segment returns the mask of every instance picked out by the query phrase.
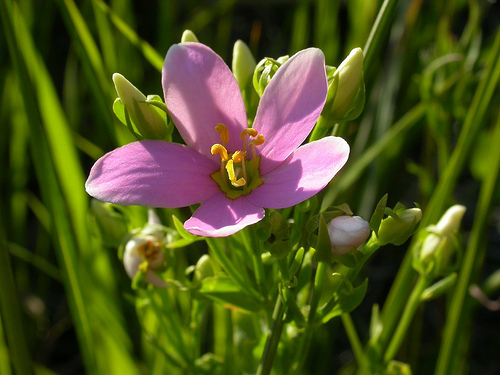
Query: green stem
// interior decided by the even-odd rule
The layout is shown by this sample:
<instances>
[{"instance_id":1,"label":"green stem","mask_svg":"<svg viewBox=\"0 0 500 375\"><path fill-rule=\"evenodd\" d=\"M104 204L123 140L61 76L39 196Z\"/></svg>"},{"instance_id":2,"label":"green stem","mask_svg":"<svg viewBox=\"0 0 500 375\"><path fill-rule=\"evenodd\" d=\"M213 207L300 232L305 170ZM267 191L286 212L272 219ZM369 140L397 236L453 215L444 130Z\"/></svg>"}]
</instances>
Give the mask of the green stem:
<instances>
[{"instance_id":1,"label":"green stem","mask_svg":"<svg viewBox=\"0 0 500 375\"><path fill-rule=\"evenodd\" d=\"M284 322L283 317L285 309L281 296L278 293L277 297L276 302L273 313L272 320L271 331L267 339L261 360L257 371L257 375L266 375L271 373L272 368L273 364L276 354L282 331L284 326Z\"/></svg>"},{"instance_id":2,"label":"green stem","mask_svg":"<svg viewBox=\"0 0 500 375\"><path fill-rule=\"evenodd\" d=\"M357 333L354 325L349 313L346 313L341 315L342 322L344 326L345 330L358 365L361 370L369 368L368 367L366 359L361 342Z\"/></svg>"},{"instance_id":3,"label":"green stem","mask_svg":"<svg viewBox=\"0 0 500 375\"><path fill-rule=\"evenodd\" d=\"M397 353L405 336L409 326L417 309L417 308L421 301L421 296L426 287L430 284L431 280L429 277L420 275L416 285L411 294L395 332L391 339L384 356L384 362L387 363L393 359Z\"/></svg>"},{"instance_id":4,"label":"green stem","mask_svg":"<svg viewBox=\"0 0 500 375\"><path fill-rule=\"evenodd\" d=\"M310 345L314 331L314 322L320 298L329 267L326 262L320 261L316 271L314 285L306 327L299 343L299 346L295 355L294 362L291 366L290 374L296 373L303 367Z\"/></svg>"}]
</instances>

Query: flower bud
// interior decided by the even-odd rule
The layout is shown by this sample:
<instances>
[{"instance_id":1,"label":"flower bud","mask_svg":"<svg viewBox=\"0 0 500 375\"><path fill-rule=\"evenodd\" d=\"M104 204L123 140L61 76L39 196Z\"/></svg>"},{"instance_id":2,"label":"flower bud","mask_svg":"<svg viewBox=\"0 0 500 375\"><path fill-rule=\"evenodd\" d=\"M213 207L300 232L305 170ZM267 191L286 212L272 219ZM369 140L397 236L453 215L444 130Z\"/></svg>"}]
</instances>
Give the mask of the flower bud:
<instances>
[{"instance_id":1,"label":"flower bud","mask_svg":"<svg viewBox=\"0 0 500 375\"><path fill-rule=\"evenodd\" d=\"M241 40L237 40L234 45L233 51L232 68L233 73L239 86L241 91L245 89L253 75L256 66L256 62L248 46Z\"/></svg>"},{"instance_id":2,"label":"flower bud","mask_svg":"<svg viewBox=\"0 0 500 375\"><path fill-rule=\"evenodd\" d=\"M358 216L338 216L330 221L330 222L327 226L328 231L333 254L338 255L342 255L356 249L368 239L370 232L369 223L360 217Z\"/></svg>"},{"instance_id":3,"label":"flower bud","mask_svg":"<svg viewBox=\"0 0 500 375\"><path fill-rule=\"evenodd\" d=\"M156 100L148 98L122 75L118 73L114 73L112 77L119 99L125 110L125 114L136 127L141 137L148 139L163 139L168 135L168 131L166 113L151 102L156 103Z\"/></svg>"},{"instance_id":4,"label":"flower bud","mask_svg":"<svg viewBox=\"0 0 500 375\"><path fill-rule=\"evenodd\" d=\"M338 120L342 119L347 115L353 104L362 83L363 65L363 53L361 48L354 48L343 62L342 62L333 75L332 80L329 84L328 95L330 98L334 95L333 103L332 103L329 116L333 119Z\"/></svg>"},{"instance_id":5,"label":"flower bud","mask_svg":"<svg viewBox=\"0 0 500 375\"><path fill-rule=\"evenodd\" d=\"M439 221L437 225L433 225L426 228L429 233L422 243L418 256L419 259L424 265L433 259L440 264L440 267L445 267L453 247L452 237L458 232L466 207L459 205L454 205L448 209Z\"/></svg>"},{"instance_id":6,"label":"flower bud","mask_svg":"<svg viewBox=\"0 0 500 375\"><path fill-rule=\"evenodd\" d=\"M182 35L181 39L181 43L188 42L194 42L198 43L199 41L195 34L190 30L185 30Z\"/></svg>"},{"instance_id":7,"label":"flower bud","mask_svg":"<svg viewBox=\"0 0 500 375\"><path fill-rule=\"evenodd\" d=\"M404 243L415 231L422 217L422 211L418 208L404 209L395 212L395 216L389 216L382 221L379 228L377 237L379 245L382 246L390 243L398 246Z\"/></svg>"},{"instance_id":8,"label":"flower bud","mask_svg":"<svg viewBox=\"0 0 500 375\"><path fill-rule=\"evenodd\" d=\"M137 235L129 240L126 244L123 256L123 261L126 272L133 281L137 276L139 272L143 272L145 282L158 287L166 288L167 284L153 271L160 269L165 264L165 255L163 251L163 242L157 236L149 235Z\"/></svg>"},{"instance_id":9,"label":"flower bud","mask_svg":"<svg viewBox=\"0 0 500 375\"><path fill-rule=\"evenodd\" d=\"M253 76L253 85L255 90L260 97L276 72L281 65L289 59L289 56L282 56L276 60L271 58L265 58L259 62L255 68Z\"/></svg>"},{"instance_id":10,"label":"flower bud","mask_svg":"<svg viewBox=\"0 0 500 375\"><path fill-rule=\"evenodd\" d=\"M199 281L201 281L208 277L210 277L214 275L214 271L212 261L209 255L205 254L199 258L199 259L196 265L194 273L194 280Z\"/></svg>"}]
</instances>

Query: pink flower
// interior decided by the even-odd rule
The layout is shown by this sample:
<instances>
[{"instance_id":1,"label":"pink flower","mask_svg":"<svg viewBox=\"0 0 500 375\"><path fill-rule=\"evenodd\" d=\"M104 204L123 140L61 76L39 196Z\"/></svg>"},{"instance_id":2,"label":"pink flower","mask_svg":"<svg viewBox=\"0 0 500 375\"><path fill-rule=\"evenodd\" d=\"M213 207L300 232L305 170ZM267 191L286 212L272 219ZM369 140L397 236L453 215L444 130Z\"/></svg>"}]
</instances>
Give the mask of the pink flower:
<instances>
[{"instance_id":1,"label":"pink flower","mask_svg":"<svg viewBox=\"0 0 500 375\"><path fill-rule=\"evenodd\" d=\"M253 126L249 129L244 105L238 84L224 61L208 47L197 43L182 43L170 47L165 60L162 80L166 105L175 124L186 145L150 140L131 143L106 154L94 164L86 184L86 191L97 199L118 204L174 208L200 203L202 204L184 224L185 229L194 234L212 237L227 236L261 220L265 216L264 208L277 209L293 206L311 197L324 188L347 161L350 146L341 138L329 137L301 146L315 124L325 103L327 91L324 56L320 50L312 48L299 52L282 65L267 87L261 99Z\"/></svg>"}]
</instances>

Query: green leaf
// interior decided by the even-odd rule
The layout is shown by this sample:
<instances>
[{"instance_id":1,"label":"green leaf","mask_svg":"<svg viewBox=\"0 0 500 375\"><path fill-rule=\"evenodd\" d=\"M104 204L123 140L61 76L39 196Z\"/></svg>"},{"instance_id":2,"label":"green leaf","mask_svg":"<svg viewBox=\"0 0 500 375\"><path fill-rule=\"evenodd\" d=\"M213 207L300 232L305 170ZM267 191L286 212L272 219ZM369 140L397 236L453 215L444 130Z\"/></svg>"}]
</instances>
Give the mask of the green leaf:
<instances>
[{"instance_id":1,"label":"green leaf","mask_svg":"<svg viewBox=\"0 0 500 375\"><path fill-rule=\"evenodd\" d=\"M190 240L193 242L199 239L202 239L202 237L199 237L190 233L184 229L183 223L174 215L172 215L172 217L175 228L179 234L182 238Z\"/></svg>"},{"instance_id":2,"label":"green leaf","mask_svg":"<svg viewBox=\"0 0 500 375\"><path fill-rule=\"evenodd\" d=\"M200 289L197 291L206 297L216 302L249 312L256 312L262 308L260 301L257 300L249 296L236 284L229 278L225 276L212 276L204 279L201 283Z\"/></svg>"},{"instance_id":3,"label":"green leaf","mask_svg":"<svg viewBox=\"0 0 500 375\"><path fill-rule=\"evenodd\" d=\"M336 317L345 313L348 313L354 310L362 301L366 293L368 284L368 279L364 279L366 280L359 286L353 289L351 293L340 292L335 298L335 302L332 309L324 315L322 316L321 321L323 324Z\"/></svg>"}]
</instances>

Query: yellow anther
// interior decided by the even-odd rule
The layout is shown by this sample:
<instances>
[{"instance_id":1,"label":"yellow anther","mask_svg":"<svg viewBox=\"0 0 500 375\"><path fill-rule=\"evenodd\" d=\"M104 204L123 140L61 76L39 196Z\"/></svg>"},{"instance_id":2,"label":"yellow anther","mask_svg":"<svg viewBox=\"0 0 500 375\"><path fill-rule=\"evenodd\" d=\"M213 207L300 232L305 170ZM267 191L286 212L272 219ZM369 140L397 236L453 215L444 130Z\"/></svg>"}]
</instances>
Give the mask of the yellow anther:
<instances>
[{"instance_id":1,"label":"yellow anther","mask_svg":"<svg viewBox=\"0 0 500 375\"><path fill-rule=\"evenodd\" d=\"M263 144L265 140L263 134L259 134L257 137L257 138L254 139L248 144L252 145L259 146Z\"/></svg>"},{"instance_id":2,"label":"yellow anther","mask_svg":"<svg viewBox=\"0 0 500 375\"><path fill-rule=\"evenodd\" d=\"M252 128L248 128L244 130L243 130L240 136L240 139L244 139L246 135L253 137L257 136L258 133L257 130L256 130Z\"/></svg>"},{"instance_id":3,"label":"yellow anther","mask_svg":"<svg viewBox=\"0 0 500 375\"><path fill-rule=\"evenodd\" d=\"M225 144L229 142L229 132L227 128L224 124L220 123L215 127L216 132L220 134L220 137L223 144Z\"/></svg>"},{"instance_id":4,"label":"yellow anther","mask_svg":"<svg viewBox=\"0 0 500 375\"><path fill-rule=\"evenodd\" d=\"M240 178L236 181L236 176L234 168L234 164L233 160L229 160L226 165L226 169L230 180L232 185L236 187L240 187L245 186L246 182L245 178Z\"/></svg>"},{"instance_id":5,"label":"yellow anther","mask_svg":"<svg viewBox=\"0 0 500 375\"><path fill-rule=\"evenodd\" d=\"M220 154L220 156L222 161L226 161L229 159L227 149L223 146L219 144L214 144L211 148L211 154L215 155L216 154Z\"/></svg>"},{"instance_id":6,"label":"yellow anther","mask_svg":"<svg viewBox=\"0 0 500 375\"><path fill-rule=\"evenodd\" d=\"M234 162L235 163L241 163L245 157L245 152L239 150L233 153L235 154L232 155L232 159Z\"/></svg>"}]
</instances>

